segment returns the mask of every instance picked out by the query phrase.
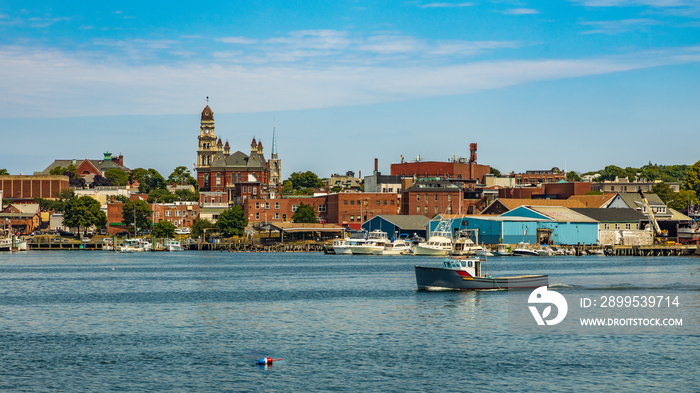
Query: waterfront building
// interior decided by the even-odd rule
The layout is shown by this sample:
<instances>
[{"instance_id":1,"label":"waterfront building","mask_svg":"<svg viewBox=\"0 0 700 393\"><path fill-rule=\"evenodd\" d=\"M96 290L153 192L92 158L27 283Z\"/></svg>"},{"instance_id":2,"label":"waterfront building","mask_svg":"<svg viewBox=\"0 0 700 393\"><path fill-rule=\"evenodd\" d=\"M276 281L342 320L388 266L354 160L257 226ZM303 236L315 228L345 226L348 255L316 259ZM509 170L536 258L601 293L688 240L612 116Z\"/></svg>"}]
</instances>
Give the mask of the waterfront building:
<instances>
[{"instance_id":1,"label":"waterfront building","mask_svg":"<svg viewBox=\"0 0 700 393\"><path fill-rule=\"evenodd\" d=\"M463 189L449 181L445 180L439 180L437 181L421 181L417 182L403 192L402 199L402 214L409 215L422 215L431 218L439 214L457 214L462 212Z\"/></svg>"},{"instance_id":2,"label":"waterfront building","mask_svg":"<svg viewBox=\"0 0 700 393\"><path fill-rule=\"evenodd\" d=\"M362 224L362 228L368 232L379 230L385 232L389 238L393 238L408 237L406 238L420 237L427 239L426 227L430 219L422 215L377 215Z\"/></svg>"},{"instance_id":3,"label":"waterfront building","mask_svg":"<svg viewBox=\"0 0 700 393\"><path fill-rule=\"evenodd\" d=\"M41 222L39 205L35 203L29 204L11 204L0 211L0 220L6 225L11 226L13 233L21 235L28 235L36 229L39 229Z\"/></svg>"},{"instance_id":4,"label":"waterfront building","mask_svg":"<svg viewBox=\"0 0 700 393\"><path fill-rule=\"evenodd\" d=\"M170 203L150 203L149 206L152 212L151 220L154 225L162 221L166 221L170 222L178 228L191 227L195 220L200 217L200 208L198 202L190 202L181 201ZM109 234L113 235L118 232L128 229L133 223L123 223L123 204L118 202L107 204L107 225Z\"/></svg>"},{"instance_id":5,"label":"waterfront building","mask_svg":"<svg viewBox=\"0 0 700 393\"><path fill-rule=\"evenodd\" d=\"M273 152L269 161L265 159L262 142L253 138L250 147L250 153L246 154L240 151L231 154L231 148L228 141L224 144L216 135L213 110L207 105L201 113L200 128L198 139L198 144L196 170L196 176L200 191L209 192L227 192L227 201L234 201L237 185L255 182L261 185L257 192L265 193L270 189L277 189L281 183L281 161L277 155L276 144L273 136Z\"/></svg>"},{"instance_id":6,"label":"waterfront building","mask_svg":"<svg viewBox=\"0 0 700 393\"><path fill-rule=\"evenodd\" d=\"M616 181L610 181L596 182L591 184L591 189L595 191L600 191L605 193L610 192L632 193L637 192L640 190L646 192L650 192L655 185L661 183L661 180L653 181L648 181L645 179L631 181L627 178L616 178ZM677 182L668 182L669 187L675 192L679 192L681 183Z\"/></svg>"},{"instance_id":7,"label":"waterfront building","mask_svg":"<svg viewBox=\"0 0 700 393\"><path fill-rule=\"evenodd\" d=\"M612 209L608 208L572 208L571 210L584 215L598 221L599 243L605 245L651 245L653 242L653 232L642 227L642 222L646 220L646 216L640 212L633 209L619 208Z\"/></svg>"}]
</instances>

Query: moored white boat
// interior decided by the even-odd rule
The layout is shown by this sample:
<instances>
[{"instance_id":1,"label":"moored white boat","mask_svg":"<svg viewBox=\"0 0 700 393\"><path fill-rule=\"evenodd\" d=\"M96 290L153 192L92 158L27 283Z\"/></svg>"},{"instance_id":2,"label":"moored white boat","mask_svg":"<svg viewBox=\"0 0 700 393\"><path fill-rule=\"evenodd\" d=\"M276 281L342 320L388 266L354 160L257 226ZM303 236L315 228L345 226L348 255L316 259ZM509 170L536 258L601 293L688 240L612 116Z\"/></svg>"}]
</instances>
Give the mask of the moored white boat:
<instances>
[{"instance_id":1,"label":"moored white boat","mask_svg":"<svg viewBox=\"0 0 700 393\"><path fill-rule=\"evenodd\" d=\"M453 242L451 230L451 220L441 220L436 227L435 231L433 231L427 241L419 243L414 246L414 255L437 256L447 256L452 250L453 246Z\"/></svg>"},{"instance_id":2,"label":"moored white boat","mask_svg":"<svg viewBox=\"0 0 700 393\"><path fill-rule=\"evenodd\" d=\"M520 256L538 256L538 254L535 250L531 248L529 244L525 243L519 243L518 247L514 249L513 250L513 255Z\"/></svg>"},{"instance_id":3,"label":"moored white boat","mask_svg":"<svg viewBox=\"0 0 700 393\"><path fill-rule=\"evenodd\" d=\"M386 244L390 242L385 231L375 230L368 234L368 237L365 243L355 245L355 246L350 248L353 255L372 255L376 252L383 251Z\"/></svg>"},{"instance_id":4,"label":"moored white boat","mask_svg":"<svg viewBox=\"0 0 700 393\"><path fill-rule=\"evenodd\" d=\"M372 253L378 255L403 255L412 253L411 243L405 240L401 239L396 239L386 244L382 250L377 250Z\"/></svg>"},{"instance_id":5,"label":"moored white boat","mask_svg":"<svg viewBox=\"0 0 700 393\"><path fill-rule=\"evenodd\" d=\"M184 251L184 249L181 244L180 240L166 239L163 246L163 251L175 252Z\"/></svg>"}]
</instances>

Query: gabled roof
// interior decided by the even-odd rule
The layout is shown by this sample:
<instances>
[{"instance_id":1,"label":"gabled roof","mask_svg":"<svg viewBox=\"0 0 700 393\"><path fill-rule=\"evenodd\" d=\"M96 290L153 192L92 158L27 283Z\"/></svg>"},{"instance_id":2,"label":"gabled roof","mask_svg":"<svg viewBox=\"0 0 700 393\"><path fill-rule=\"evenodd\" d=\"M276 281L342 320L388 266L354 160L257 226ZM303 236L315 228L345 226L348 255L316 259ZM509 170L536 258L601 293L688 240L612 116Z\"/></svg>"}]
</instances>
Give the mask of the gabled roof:
<instances>
[{"instance_id":1,"label":"gabled roof","mask_svg":"<svg viewBox=\"0 0 700 393\"><path fill-rule=\"evenodd\" d=\"M421 215L379 215L374 218L379 218L384 220L404 230L424 230L426 225L430 220L428 217Z\"/></svg>"},{"instance_id":2,"label":"gabled roof","mask_svg":"<svg viewBox=\"0 0 700 393\"><path fill-rule=\"evenodd\" d=\"M578 201L583 203L585 208L598 208L607 207L617 194L615 193L609 193L601 195L573 195L566 200Z\"/></svg>"},{"instance_id":3,"label":"gabled roof","mask_svg":"<svg viewBox=\"0 0 700 393\"><path fill-rule=\"evenodd\" d=\"M606 223L637 223L642 220L647 220L646 216L640 212L633 209L618 208L614 209L606 208L573 208L572 210L591 218L599 222Z\"/></svg>"},{"instance_id":4,"label":"gabled roof","mask_svg":"<svg viewBox=\"0 0 700 393\"><path fill-rule=\"evenodd\" d=\"M639 208L643 204L641 196L639 193L618 193L619 197L631 208L634 209ZM657 194L649 193L645 193L645 196L650 206L663 206L665 205Z\"/></svg>"},{"instance_id":5,"label":"gabled roof","mask_svg":"<svg viewBox=\"0 0 700 393\"><path fill-rule=\"evenodd\" d=\"M566 207L554 206L531 206L525 207L523 206L500 216L514 216L518 215L530 217L539 218L535 215L519 214L529 210L537 213L541 216L559 222L574 222L585 223L598 222L591 218Z\"/></svg>"},{"instance_id":6,"label":"gabled roof","mask_svg":"<svg viewBox=\"0 0 700 393\"><path fill-rule=\"evenodd\" d=\"M500 198L493 201L492 204L499 203L509 210L512 210L521 206L558 206L571 208L576 207L587 207L584 201L570 198L566 200L558 199L526 199L504 198Z\"/></svg>"}]
</instances>

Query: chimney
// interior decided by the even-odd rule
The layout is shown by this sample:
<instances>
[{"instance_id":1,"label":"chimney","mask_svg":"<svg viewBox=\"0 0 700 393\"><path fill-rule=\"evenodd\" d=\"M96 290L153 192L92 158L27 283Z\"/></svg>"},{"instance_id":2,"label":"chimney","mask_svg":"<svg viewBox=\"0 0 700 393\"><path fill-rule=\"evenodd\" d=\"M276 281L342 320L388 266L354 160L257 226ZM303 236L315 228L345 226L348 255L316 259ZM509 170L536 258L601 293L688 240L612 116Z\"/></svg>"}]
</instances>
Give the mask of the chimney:
<instances>
[{"instance_id":1,"label":"chimney","mask_svg":"<svg viewBox=\"0 0 700 393\"><path fill-rule=\"evenodd\" d=\"M470 153L471 151L470 158L470 163L474 163L475 164L477 160L477 153L476 155L477 149L477 143L471 143L470 146Z\"/></svg>"},{"instance_id":2,"label":"chimney","mask_svg":"<svg viewBox=\"0 0 700 393\"><path fill-rule=\"evenodd\" d=\"M378 158L375 158L374 161L374 175L376 176L378 173Z\"/></svg>"}]
</instances>

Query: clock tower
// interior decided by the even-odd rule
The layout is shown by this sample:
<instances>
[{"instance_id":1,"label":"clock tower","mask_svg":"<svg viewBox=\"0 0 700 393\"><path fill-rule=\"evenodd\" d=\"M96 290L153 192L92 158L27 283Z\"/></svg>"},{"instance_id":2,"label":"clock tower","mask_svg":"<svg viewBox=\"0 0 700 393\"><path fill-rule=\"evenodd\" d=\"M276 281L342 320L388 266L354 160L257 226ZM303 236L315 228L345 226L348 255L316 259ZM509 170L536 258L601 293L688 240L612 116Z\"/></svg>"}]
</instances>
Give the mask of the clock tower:
<instances>
[{"instance_id":1,"label":"clock tower","mask_svg":"<svg viewBox=\"0 0 700 393\"><path fill-rule=\"evenodd\" d=\"M200 126L200 135L198 136L197 167L200 168L205 168L210 167L216 153L221 150L217 144L214 123L213 112L208 105L202 110Z\"/></svg>"}]
</instances>

